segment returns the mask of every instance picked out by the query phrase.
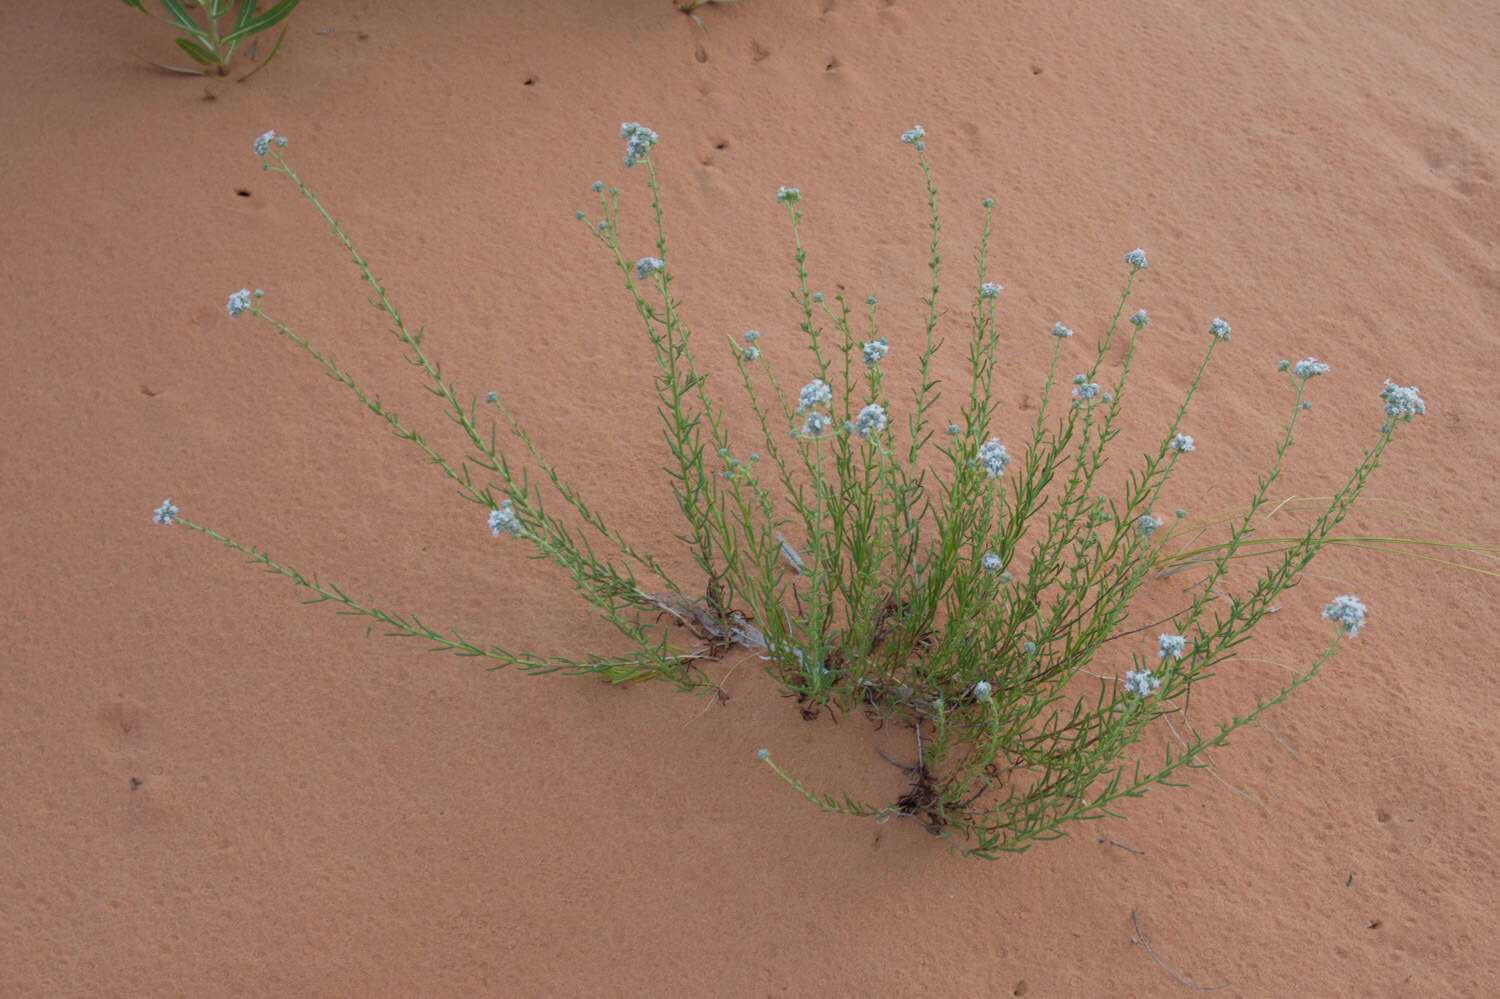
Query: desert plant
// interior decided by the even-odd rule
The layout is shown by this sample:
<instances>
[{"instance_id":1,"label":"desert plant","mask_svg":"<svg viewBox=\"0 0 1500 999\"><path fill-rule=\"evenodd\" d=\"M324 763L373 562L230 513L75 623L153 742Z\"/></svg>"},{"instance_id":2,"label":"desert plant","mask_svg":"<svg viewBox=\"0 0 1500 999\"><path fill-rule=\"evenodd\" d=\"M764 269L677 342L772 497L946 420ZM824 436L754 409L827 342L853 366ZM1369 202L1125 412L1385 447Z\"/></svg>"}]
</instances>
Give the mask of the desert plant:
<instances>
[{"instance_id":1,"label":"desert plant","mask_svg":"<svg viewBox=\"0 0 1500 999\"><path fill-rule=\"evenodd\" d=\"M711 386L672 283L653 130L627 122L625 167L643 166L654 219L654 243L626 251L618 188L592 184L597 210L576 215L614 267L635 310L656 365L655 389L674 496L698 575L681 581L597 513L557 472L496 393L463 401L345 233L282 155L286 140L269 131L253 144L265 168L290 178L349 252L412 365L470 443L466 461L454 463L244 288L228 299L229 314L258 318L300 348L482 509L492 533L562 567L581 596L628 640L624 652L572 659L487 646L356 600L162 504L154 519L205 533L341 610L444 649L532 672L591 674L613 682L661 678L684 690L712 690L700 664L737 646L753 650L805 714L860 711L911 733L914 755L905 794L880 805L812 791L761 751L759 756L794 789L825 810L863 816L913 818L962 853L987 858L1065 833L1069 822L1112 814L1115 802L1167 783L1309 679L1364 624L1365 606L1353 595L1337 595L1323 610L1336 629L1326 649L1269 697L1203 734L1183 714L1192 689L1229 658L1335 533L1402 425L1426 409L1416 389L1385 383L1383 421L1344 484L1304 532L1268 550L1253 586L1224 600L1229 565L1252 554L1254 519L1265 511L1316 379L1330 369L1314 359L1279 365L1289 378L1288 419L1248 506L1228 524L1228 540L1190 552L1206 571L1187 605L1161 619L1154 654L1107 655L1147 577L1181 559L1166 549L1184 516L1157 517L1172 474L1198 447L1185 430L1191 400L1232 330L1221 318L1205 324L1198 368L1157 442L1120 486L1101 476L1148 313L1122 315L1148 260L1140 248L1124 255L1124 288L1103 333L1085 350L1060 321L1049 330L1051 360L1026 444L1013 455L995 431L1002 287L988 273L993 200L984 198L977 274L969 289L968 384L946 397L932 366L940 341L937 191L920 126L903 134L924 177L930 272L918 336L891 340L874 295L857 304L812 290L803 240L803 194L785 186L775 195L789 223L800 347L751 331L723 343L747 400L756 450L745 449ZM1164 759L1147 765L1133 749L1153 723L1178 715ZM900 349L913 350L917 379L907 392L888 385L885 359ZM519 444L519 458L496 447L497 424ZM1103 373L1111 347L1122 358L1112 379Z\"/></svg>"},{"instance_id":2,"label":"desert plant","mask_svg":"<svg viewBox=\"0 0 1500 999\"><path fill-rule=\"evenodd\" d=\"M231 11L232 0L185 0L204 15L204 23L200 24L180 0L158 0L168 16L151 15L181 32L184 36L175 39L176 44L200 66L211 67L221 76L229 74L229 64L239 43L274 26L292 12L301 0L280 0L263 12L257 11L257 0L242 0L228 29L221 32L220 20ZM269 63L279 50L286 33L284 26L272 49L257 66L240 79L246 79ZM154 64L176 72L205 75L203 70ZM141 0L121 0L128 6L149 14Z\"/></svg>"}]
</instances>

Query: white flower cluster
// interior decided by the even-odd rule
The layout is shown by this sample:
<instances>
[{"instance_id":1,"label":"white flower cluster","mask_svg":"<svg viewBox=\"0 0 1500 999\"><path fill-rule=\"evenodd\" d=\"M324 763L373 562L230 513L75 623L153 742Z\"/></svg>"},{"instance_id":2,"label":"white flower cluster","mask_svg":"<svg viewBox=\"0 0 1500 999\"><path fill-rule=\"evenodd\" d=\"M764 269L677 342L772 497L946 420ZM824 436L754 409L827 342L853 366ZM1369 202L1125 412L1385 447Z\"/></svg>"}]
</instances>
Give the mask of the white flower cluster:
<instances>
[{"instance_id":1,"label":"white flower cluster","mask_svg":"<svg viewBox=\"0 0 1500 999\"><path fill-rule=\"evenodd\" d=\"M1327 373L1330 369L1329 364L1318 362L1313 356L1296 363L1292 370L1296 377L1303 380Z\"/></svg>"},{"instance_id":2,"label":"white flower cluster","mask_svg":"<svg viewBox=\"0 0 1500 999\"><path fill-rule=\"evenodd\" d=\"M166 499L161 506L153 512L153 522L160 525L168 525L172 524L179 510L176 506L172 505L170 499Z\"/></svg>"},{"instance_id":3,"label":"white flower cluster","mask_svg":"<svg viewBox=\"0 0 1500 999\"><path fill-rule=\"evenodd\" d=\"M659 258L649 257L644 257L637 260L635 267L638 279L644 280L650 275L655 272L661 271L664 267L664 261Z\"/></svg>"},{"instance_id":4,"label":"white flower cluster","mask_svg":"<svg viewBox=\"0 0 1500 999\"><path fill-rule=\"evenodd\" d=\"M1004 290L1001 284L990 282L984 282L980 288L980 298L997 298L999 293Z\"/></svg>"},{"instance_id":5,"label":"white flower cluster","mask_svg":"<svg viewBox=\"0 0 1500 999\"><path fill-rule=\"evenodd\" d=\"M799 394L799 406L797 412L801 412L821 406L827 406L831 404L832 398L832 391L830 386L820 379L815 379L802 387Z\"/></svg>"},{"instance_id":6,"label":"white flower cluster","mask_svg":"<svg viewBox=\"0 0 1500 999\"><path fill-rule=\"evenodd\" d=\"M798 414L807 413L800 431L802 435L819 436L831 426L831 418L826 414L818 411L817 407L832 405L832 389L828 384L820 379L815 379L802 387L799 394ZM793 430L793 436L797 435L798 431Z\"/></svg>"},{"instance_id":7,"label":"white flower cluster","mask_svg":"<svg viewBox=\"0 0 1500 999\"><path fill-rule=\"evenodd\" d=\"M1003 444L996 437L992 437L978 448L977 458L980 464L985 470L990 478L996 478L1001 476L1011 460Z\"/></svg>"},{"instance_id":8,"label":"white flower cluster","mask_svg":"<svg viewBox=\"0 0 1500 999\"><path fill-rule=\"evenodd\" d=\"M1133 269L1139 270L1147 267L1147 258L1144 249L1136 248L1125 255L1125 262L1130 265Z\"/></svg>"},{"instance_id":9,"label":"white flower cluster","mask_svg":"<svg viewBox=\"0 0 1500 999\"><path fill-rule=\"evenodd\" d=\"M1085 402L1099 395L1101 389L1097 383L1087 382L1085 374L1076 375L1073 381L1075 386L1072 390L1072 396L1081 402Z\"/></svg>"},{"instance_id":10,"label":"white flower cluster","mask_svg":"<svg viewBox=\"0 0 1500 999\"><path fill-rule=\"evenodd\" d=\"M1385 414L1389 417L1409 421L1414 415L1425 415L1426 409L1424 401L1419 396L1417 386L1402 387L1387 379L1380 395L1385 402Z\"/></svg>"},{"instance_id":11,"label":"white flower cluster","mask_svg":"<svg viewBox=\"0 0 1500 999\"><path fill-rule=\"evenodd\" d=\"M918 151L925 150L925 130L922 126L918 125L902 133L901 140L903 143L912 144Z\"/></svg>"},{"instance_id":12,"label":"white flower cluster","mask_svg":"<svg viewBox=\"0 0 1500 999\"><path fill-rule=\"evenodd\" d=\"M1210 334L1222 341L1226 341L1230 339L1230 335L1231 329L1230 325L1220 318L1216 318L1211 322L1209 330Z\"/></svg>"},{"instance_id":13,"label":"white flower cluster","mask_svg":"<svg viewBox=\"0 0 1500 999\"><path fill-rule=\"evenodd\" d=\"M1174 436L1169 445L1172 450L1181 453L1195 451L1194 440L1192 436L1178 433Z\"/></svg>"},{"instance_id":14,"label":"white flower cluster","mask_svg":"<svg viewBox=\"0 0 1500 999\"><path fill-rule=\"evenodd\" d=\"M868 439L872 433L878 433L885 428L887 421L886 412L882 406L872 403L861 410L854 423L854 430L861 438Z\"/></svg>"},{"instance_id":15,"label":"white flower cluster","mask_svg":"<svg viewBox=\"0 0 1500 999\"><path fill-rule=\"evenodd\" d=\"M1181 635L1167 634L1159 634L1159 648L1158 653L1159 659L1166 659L1170 657L1180 662L1184 654L1186 643L1185 637Z\"/></svg>"},{"instance_id":16,"label":"white flower cluster","mask_svg":"<svg viewBox=\"0 0 1500 999\"><path fill-rule=\"evenodd\" d=\"M636 162L647 158L651 150L659 139L658 133L636 122L628 122L621 125L620 137L626 139L627 151L623 158L624 165L628 168L633 167Z\"/></svg>"},{"instance_id":17,"label":"white flower cluster","mask_svg":"<svg viewBox=\"0 0 1500 999\"><path fill-rule=\"evenodd\" d=\"M1150 670L1142 671L1127 671L1125 685L1127 691L1141 698L1147 697L1160 687L1161 681L1152 675Z\"/></svg>"},{"instance_id":18,"label":"white flower cluster","mask_svg":"<svg viewBox=\"0 0 1500 999\"><path fill-rule=\"evenodd\" d=\"M1364 625L1367 608L1355 595L1341 595L1335 597L1322 611L1323 617L1332 621L1344 630L1350 638L1355 637L1360 627Z\"/></svg>"},{"instance_id":19,"label":"white flower cluster","mask_svg":"<svg viewBox=\"0 0 1500 999\"><path fill-rule=\"evenodd\" d=\"M490 512L488 520L489 527L493 535L498 538L503 534L508 534L514 537L521 537L523 529L519 519L513 509L513 502L507 498L499 509L494 509Z\"/></svg>"},{"instance_id":20,"label":"white flower cluster","mask_svg":"<svg viewBox=\"0 0 1500 999\"><path fill-rule=\"evenodd\" d=\"M250 309L252 304L251 292L247 289L241 289L230 296L227 303L227 309L230 316L235 317Z\"/></svg>"},{"instance_id":21,"label":"white flower cluster","mask_svg":"<svg viewBox=\"0 0 1500 999\"><path fill-rule=\"evenodd\" d=\"M867 366L873 366L886 357L888 353L888 341L883 337L874 341L863 343L862 354L863 363Z\"/></svg>"},{"instance_id":22,"label":"white flower cluster","mask_svg":"<svg viewBox=\"0 0 1500 999\"><path fill-rule=\"evenodd\" d=\"M831 422L830 416L819 411L810 411L807 415L799 432L805 436L819 436L829 429Z\"/></svg>"},{"instance_id":23,"label":"white flower cluster","mask_svg":"<svg viewBox=\"0 0 1500 999\"><path fill-rule=\"evenodd\" d=\"M264 157L269 152L271 143L284 148L287 143L287 139L279 135L272 129L254 139L253 147L255 155Z\"/></svg>"},{"instance_id":24,"label":"white flower cluster","mask_svg":"<svg viewBox=\"0 0 1500 999\"><path fill-rule=\"evenodd\" d=\"M1074 335L1072 330L1059 322L1054 325L1051 331L1052 335L1062 338L1068 338Z\"/></svg>"}]
</instances>

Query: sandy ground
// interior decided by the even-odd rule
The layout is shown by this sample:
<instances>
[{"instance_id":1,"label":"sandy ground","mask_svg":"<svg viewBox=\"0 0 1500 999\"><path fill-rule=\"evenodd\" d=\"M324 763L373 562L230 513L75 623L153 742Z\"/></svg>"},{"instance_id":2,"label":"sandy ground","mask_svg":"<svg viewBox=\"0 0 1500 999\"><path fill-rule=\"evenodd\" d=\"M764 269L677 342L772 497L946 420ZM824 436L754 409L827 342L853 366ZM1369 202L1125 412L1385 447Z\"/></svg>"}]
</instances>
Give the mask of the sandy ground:
<instances>
[{"instance_id":1,"label":"sandy ground","mask_svg":"<svg viewBox=\"0 0 1500 999\"><path fill-rule=\"evenodd\" d=\"M919 337L926 237L921 176L900 132L924 124L944 217L945 303L962 318L984 195L998 199L992 272L1005 286L1007 421L1039 383L1047 330L1060 319L1092 342L1113 308L1131 247L1151 255L1136 302L1154 317L1135 373L1134 432L1153 434L1177 401L1216 314L1235 330L1197 401L1193 463L1174 487L1178 504L1202 514L1244 502L1287 410L1279 357L1328 360L1281 494L1327 495L1377 434L1382 380L1420 386L1430 414L1402 431L1351 530L1495 542L1500 435L1500 15L1492 3L919 3L914 0L751 0L702 10L706 33L665 0L405 4L320 0L297 11L278 61L244 85L167 75L135 59L180 60L164 27L119 4L7 5L1 14L0 325L9 375L0 397L4 666L0 673L0 992L7 996L752 995L1159 996L1188 993L1168 975L1242 996L1475 996L1500 994L1494 784L1500 752L1496 579L1376 553L1331 549L1202 704L1220 717L1270 692L1329 638L1316 610L1334 593L1358 592L1371 621L1311 686L1215 757L1216 773L1127 805L1125 814L995 864L953 858L912 822L877 824L815 813L754 760L758 746L816 786L880 796L901 790L860 718L808 724L742 656L722 705L660 689L496 672L366 632L200 535L152 526L149 512L169 495L185 513L382 605L517 648L576 654L608 641L555 573L490 537L479 512L264 324L227 317L226 295L245 285L444 447L452 430L405 367L347 260L287 181L260 171L250 140L271 127L465 391L499 391L607 516L684 567L652 404L650 356L610 267L573 218L596 177L624 189L627 238L647 254L644 178L621 165L620 121L656 128L678 290L706 342L753 327L789 344L793 274L778 185L801 187L814 285L880 295L896 361ZM963 374L957 339L939 373Z\"/></svg>"}]
</instances>

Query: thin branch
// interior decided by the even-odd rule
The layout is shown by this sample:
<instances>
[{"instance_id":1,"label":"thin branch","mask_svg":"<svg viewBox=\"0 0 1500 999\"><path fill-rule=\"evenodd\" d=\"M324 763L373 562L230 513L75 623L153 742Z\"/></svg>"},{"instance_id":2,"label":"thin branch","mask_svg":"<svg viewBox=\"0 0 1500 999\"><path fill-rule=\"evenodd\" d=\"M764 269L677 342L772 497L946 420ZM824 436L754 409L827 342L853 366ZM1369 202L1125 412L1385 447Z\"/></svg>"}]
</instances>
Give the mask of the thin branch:
<instances>
[{"instance_id":1,"label":"thin branch","mask_svg":"<svg viewBox=\"0 0 1500 999\"><path fill-rule=\"evenodd\" d=\"M1233 983L1228 981L1222 985L1212 987L1196 985L1185 980L1172 971L1154 952L1144 937L1139 925L1136 909L1132 909L1131 917L1135 935L1132 941L1142 945L1155 962L1176 981L1183 986L1196 990L1205 991L1218 991L1230 987Z\"/></svg>"}]
</instances>

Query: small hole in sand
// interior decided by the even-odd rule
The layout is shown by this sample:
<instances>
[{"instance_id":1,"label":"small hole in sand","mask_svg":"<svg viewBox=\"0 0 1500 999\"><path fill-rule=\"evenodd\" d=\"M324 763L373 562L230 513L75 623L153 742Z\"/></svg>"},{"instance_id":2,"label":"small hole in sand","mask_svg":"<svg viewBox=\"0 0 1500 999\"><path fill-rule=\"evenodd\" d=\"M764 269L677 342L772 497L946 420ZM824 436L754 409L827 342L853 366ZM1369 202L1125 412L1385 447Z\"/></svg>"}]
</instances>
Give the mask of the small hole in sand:
<instances>
[{"instance_id":1,"label":"small hole in sand","mask_svg":"<svg viewBox=\"0 0 1500 999\"><path fill-rule=\"evenodd\" d=\"M247 198L251 196L251 192L246 189L237 189L235 193L240 197Z\"/></svg>"}]
</instances>

